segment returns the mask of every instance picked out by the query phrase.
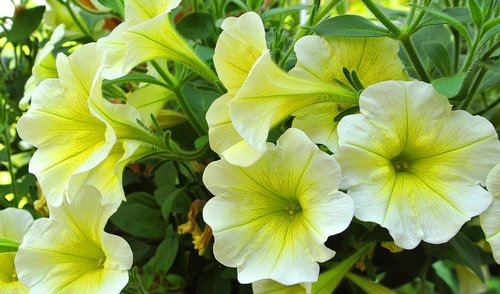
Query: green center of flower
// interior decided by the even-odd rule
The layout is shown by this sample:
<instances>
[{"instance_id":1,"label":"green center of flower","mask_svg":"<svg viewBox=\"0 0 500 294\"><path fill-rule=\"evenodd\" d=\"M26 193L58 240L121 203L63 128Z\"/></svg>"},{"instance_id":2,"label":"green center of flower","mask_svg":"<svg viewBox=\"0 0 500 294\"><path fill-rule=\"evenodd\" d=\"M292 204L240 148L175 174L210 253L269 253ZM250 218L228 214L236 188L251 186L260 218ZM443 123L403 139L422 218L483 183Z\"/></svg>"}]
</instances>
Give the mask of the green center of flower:
<instances>
[{"instance_id":1,"label":"green center of flower","mask_svg":"<svg viewBox=\"0 0 500 294\"><path fill-rule=\"evenodd\" d=\"M97 260L97 263L98 267L104 267L104 262L105 264L106 258L104 257L100 258Z\"/></svg>"},{"instance_id":2,"label":"green center of flower","mask_svg":"<svg viewBox=\"0 0 500 294\"><path fill-rule=\"evenodd\" d=\"M12 274L11 281L14 282L18 281L18 277L15 270L14 270Z\"/></svg>"},{"instance_id":3,"label":"green center of flower","mask_svg":"<svg viewBox=\"0 0 500 294\"><path fill-rule=\"evenodd\" d=\"M405 171L409 169L410 167L410 161L406 159L406 156L399 155L399 156L394 157L391 161L393 165L396 172L401 171Z\"/></svg>"},{"instance_id":4,"label":"green center of flower","mask_svg":"<svg viewBox=\"0 0 500 294\"><path fill-rule=\"evenodd\" d=\"M283 207L284 210L293 218L297 212L298 213L302 209L299 203L291 202L286 204Z\"/></svg>"}]
</instances>

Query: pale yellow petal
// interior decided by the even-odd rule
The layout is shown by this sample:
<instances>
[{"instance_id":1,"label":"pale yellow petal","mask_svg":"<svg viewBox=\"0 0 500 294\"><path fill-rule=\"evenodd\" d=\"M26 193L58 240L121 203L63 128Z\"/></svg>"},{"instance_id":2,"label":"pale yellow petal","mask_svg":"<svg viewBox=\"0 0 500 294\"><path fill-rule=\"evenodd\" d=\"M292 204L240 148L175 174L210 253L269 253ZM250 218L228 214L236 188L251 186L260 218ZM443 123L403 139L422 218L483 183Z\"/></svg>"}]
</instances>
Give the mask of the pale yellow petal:
<instances>
[{"instance_id":1,"label":"pale yellow petal","mask_svg":"<svg viewBox=\"0 0 500 294\"><path fill-rule=\"evenodd\" d=\"M263 280L252 283L252 290L254 294L311 294L311 283L302 283L289 286L286 286L272 280Z\"/></svg>"},{"instance_id":2,"label":"pale yellow petal","mask_svg":"<svg viewBox=\"0 0 500 294\"><path fill-rule=\"evenodd\" d=\"M491 246L494 258L497 263L500 264L500 217L499 219L500 211L500 164L497 164L492 170L489 174L486 181L487 187L489 191L493 197L493 201L486 211L480 215L481 226L485 234L487 240Z\"/></svg>"},{"instance_id":3,"label":"pale yellow petal","mask_svg":"<svg viewBox=\"0 0 500 294\"><path fill-rule=\"evenodd\" d=\"M136 23L146 21L166 12L169 12L180 4L181 0L163 0L159 1L143 0L125 0L125 21L130 22Z\"/></svg>"},{"instance_id":4,"label":"pale yellow petal","mask_svg":"<svg viewBox=\"0 0 500 294\"><path fill-rule=\"evenodd\" d=\"M0 211L0 238L9 240L17 242L22 242L23 237L33 221L32 215L27 211L22 209L12 208L7 208Z\"/></svg>"},{"instance_id":5,"label":"pale yellow petal","mask_svg":"<svg viewBox=\"0 0 500 294\"><path fill-rule=\"evenodd\" d=\"M255 149L242 139L232 124L229 112L229 107L228 102L233 98L227 94L225 94L214 101L207 112L206 118L209 128L209 140L211 149L218 153L221 158L225 158L229 163L241 166L249 166L259 159L264 153Z\"/></svg>"},{"instance_id":6,"label":"pale yellow petal","mask_svg":"<svg viewBox=\"0 0 500 294\"><path fill-rule=\"evenodd\" d=\"M123 39L121 34L130 27L133 25L128 22L124 22L118 26L107 36L99 39L97 42L104 50L106 58L105 59L105 67L102 72L103 78L108 79L115 79L125 75L129 72L128 71L124 71L123 67L127 53L127 49L125 41Z\"/></svg>"},{"instance_id":7,"label":"pale yellow petal","mask_svg":"<svg viewBox=\"0 0 500 294\"><path fill-rule=\"evenodd\" d=\"M135 107L143 119L142 123L146 126L151 126L152 122L151 115L156 117L167 101L175 99L175 94L170 90L158 85L150 84L139 88L130 94L127 100L127 104Z\"/></svg>"},{"instance_id":8,"label":"pale yellow petal","mask_svg":"<svg viewBox=\"0 0 500 294\"><path fill-rule=\"evenodd\" d=\"M360 80L364 87L380 82L388 80L410 80L398 55L399 47L399 42L388 37L372 38L350 38L346 37L328 38L322 38L315 36L307 36L298 40L295 46L295 51L297 55L297 65L289 72L293 75L311 79L317 79L331 83L338 80L347 85L350 85L343 72L344 67L350 71L355 70Z\"/></svg>"},{"instance_id":9,"label":"pale yellow petal","mask_svg":"<svg viewBox=\"0 0 500 294\"><path fill-rule=\"evenodd\" d=\"M192 68L199 74L209 79L213 79L211 72L201 59L197 56L193 50L175 30L172 24L168 13L164 13L150 20L138 24L131 27L122 33L122 37L125 41L127 46L127 54L124 65L124 72L128 72L135 66L143 62L160 58L164 58L182 63Z\"/></svg>"},{"instance_id":10,"label":"pale yellow petal","mask_svg":"<svg viewBox=\"0 0 500 294\"><path fill-rule=\"evenodd\" d=\"M215 53L213 59L219 77L231 96L234 96L246 79L253 65L266 49L265 32L262 21L258 15L254 12L248 12L237 18L233 17L226 18L221 26L224 31L220 35L215 48Z\"/></svg>"}]
</instances>

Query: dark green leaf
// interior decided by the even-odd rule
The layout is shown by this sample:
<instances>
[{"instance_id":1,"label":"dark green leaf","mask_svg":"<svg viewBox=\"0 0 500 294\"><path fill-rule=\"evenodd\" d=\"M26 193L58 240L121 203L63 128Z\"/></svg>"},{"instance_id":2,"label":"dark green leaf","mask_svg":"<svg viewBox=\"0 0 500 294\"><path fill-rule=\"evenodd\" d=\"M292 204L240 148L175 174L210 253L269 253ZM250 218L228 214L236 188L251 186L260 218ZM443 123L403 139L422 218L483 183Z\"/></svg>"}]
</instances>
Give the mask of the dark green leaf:
<instances>
[{"instance_id":1,"label":"dark green leaf","mask_svg":"<svg viewBox=\"0 0 500 294\"><path fill-rule=\"evenodd\" d=\"M363 17L355 15L342 15L328 19L320 23L315 27L313 29L316 34L323 37L376 37L389 36L390 32L384 28L378 26Z\"/></svg>"},{"instance_id":2,"label":"dark green leaf","mask_svg":"<svg viewBox=\"0 0 500 294\"><path fill-rule=\"evenodd\" d=\"M477 28L480 28L483 22L483 16L481 8L476 0L468 0L468 4L470 11L471 17L473 21Z\"/></svg>"},{"instance_id":3,"label":"dark green leaf","mask_svg":"<svg viewBox=\"0 0 500 294\"><path fill-rule=\"evenodd\" d=\"M11 30L7 33L7 37L10 42L15 43L28 39L33 32L39 25L42 19L43 15L45 11L45 6L38 6L33 8L24 10L17 15L14 19Z\"/></svg>"},{"instance_id":4,"label":"dark green leaf","mask_svg":"<svg viewBox=\"0 0 500 294\"><path fill-rule=\"evenodd\" d=\"M445 77L438 79L432 81L432 84L435 90L441 94L449 98L456 96L458 94L463 82L465 75L465 73L461 72L459 73L449 77Z\"/></svg>"},{"instance_id":5,"label":"dark green leaf","mask_svg":"<svg viewBox=\"0 0 500 294\"><path fill-rule=\"evenodd\" d=\"M118 83L140 82L151 84L154 84L164 86L166 85L164 83L149 75L140 73L131 73L119 78L112 80L105 80L102 85L106 85Z\"/></svg>"},{"instance_id":6,"label":"dark green leaf","mask_svg":"<svg viewBox=\"0 0 500 294\"><path fill-rule=\"evenodd\" d=\"M163 203L161 212L164 218L164 219L168 219L169 213L176 213L187 214L190 208L191 202L190 198L189 198L184 189L177 189L172 192L165 200ZM161 191L159 188L157 191Z\"/></svg>"},{"instance_id":7,"label":"dark green leaf","mask_svg":"<svg viewBox=\"0 0 500 294\"><path fill-rule=\"evenodd\" d=\"M98 0L101 5L102 3L102 5L112 9L112 11L116 13L120 16L123 17L124 15L124 5L123 0Z\"/></svg>"},{"instance_id":8,"label":"dark green leaf","mask_svg":"<svg viewBox=\"0 0 500 294\"><path fill-rule=\"evenodd\" d=\"M177 181L177 171L173 163L171 162L166 162L156 171L155 176L155 183L157 187L171 186L175 186L175 185Z\"/></svg>"},{"instance_id":9,"label":"dark green leaf","mask_svg":"<svg viewBox=\"0 0 500 294\"><path fill-rule=\"evenodd\" d=\"M215 267L203 273L198 280L196 294L210 294L231 293L231 287L230 280L221 277L221 270Z\"/></svg>"},{"instance_id":10,"label":"dark green leaf","mask_svg":"<svg viewBox=\"0 0 500 294\"><path fill-rule=\"evenodd\" d=\"M484 281L484 276L481 267L481 258L479 252L477 248L463 233L459 232L458 234L447 243L442 245L436 246L433 252L437 257L441 258L445 258L457 263L467 266L479 277Z\"/></svg>"},{"instance_id":11,"label":"dark green leaf","mask_svg":"<svg viewBox=\"0 0 500 294\"><path fill-rule=\"evenodd\" d=\"M425 52L429 58L431 62L431 64L437 68L443 76L450 76L450 60L448 51L442 43L436 42L429 42L427 43L423 43L422 45Z\"/></svg>"},{"instance_id":12,"label":"dark green leaf","mask_svg":"<svg viewBox=\"0 0 500 294\"><path fill-rule=\"evenodd\" d=\"M167 228L164 239L158 247L155 254L151 260L144 266L147 268L151 268L153 272L158 272L164 275L166 274L173 264L178 251L179 245L179 238L177 233L173 229L172 224Z\"/></svg>"},{"instance_id":13,"label":"dark green leaf","mask_svg":"<svg viewBox=\"0 0 500 294\"><path fill-rule=\"evenodd\" d=\"M129 204L135 203L139 203L153 209L157 209L158 207L157 203L152 195L146 192L133 192L135 193L131 193L126 196L128 205Z\"/></svg>"},{"instance_id":14,"label":"dark green leaf","mask_svg":"<svg viewBox=\"0 0 500 294\"><path fill-rule=\"evenodd\" d=\"M305 5L299 4L301 5L297 5L289 7L285 7L273 8L265 11L261 16L263 20L265 20L273 16L284 14L286 13L287 15L292 13L297 12L303 9L307 9L308 7L309 6Z\"/></svg>"},{"instance_id":15,"label":"dark green leaf","mask_svg":"<svg viewBox=\"0 0 500 294\"><path fill-rule=\"evenodd\" d=\"M159 239L163 237L166 228L161 217L161 212L156 209L152 209L141 203L128 203L124 202L120 207L116 213L111 218L112 223L114 224L124 231L136 237L154 239Z\"/></svg>"},{"instance_id":16,"label":"dark green leaf","mask_svg":"<svg viewBox=\"0 0 500 294\"><path fill-rule=\"evenodd\" d=\"M207 13L199 12L195 12L184 17L176 26L178 32L185 38L194 40L198 39L202 39L210 37L212 32L215 25L215 21L212 15Z\"/></svg>"},{"instance_id":17,"label":"dark green leaf","mask_svg":"<svg viewBox=\"0 0 500 294\"><path fill-rule=\"evenodd\" d=\"M0 253L11 252L16 252L20 244L20 243L10 240L0 238Z\"/></svg>"},{"instance_id":18,"label":"dark green leaf","mask_svg":"<svg viewBox=\"0 0 500 294\"><path fill-rule=\"evenodd\" d=\"M125 238L127 242L130 246L132 250L133 254L134 263L135 263L141 259L151 248L151 246L135 238L131 237L125 237Z\"/></svg>"},{"instance_id":19,"label":"dark green leaf","mask_svg":"<svg viewBox=\"0 0 500 294\"><path fill-rule=\"evenodd\" d=\"M220 96L220 94L213 92L207 90L209 89L202 89L197 87L192 84L186 83L181 89L184 96L187 97L187 102L192 110L192 113L196 114L195 119L202 125L205 130L208 130L208 126L205 119L206 113L208 109L214 100Z\"/></svg>"}]
</instances>

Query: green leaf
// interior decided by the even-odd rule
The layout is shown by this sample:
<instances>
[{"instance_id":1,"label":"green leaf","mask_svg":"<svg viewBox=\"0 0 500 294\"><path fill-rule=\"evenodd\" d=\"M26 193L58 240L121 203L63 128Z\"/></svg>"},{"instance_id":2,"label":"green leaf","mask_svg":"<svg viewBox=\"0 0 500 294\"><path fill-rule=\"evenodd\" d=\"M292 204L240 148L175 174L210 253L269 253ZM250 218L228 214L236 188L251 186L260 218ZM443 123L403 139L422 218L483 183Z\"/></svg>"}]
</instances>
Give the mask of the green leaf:
<instances>
[{"instance_id":1,"label":"green leaf","mask_svg":"<svg viewBox=\"0 0 500 294\"><path fill-rule=\"evenodd\" d=\"M201 12L195 12L184 17L176 26L178 32L184 37L191 40L204 39L210 37L212 32L215 25L215 21L212 14Z\"/></svg>"},{"instance_id":2,"label":"green leaf","mask_svg":"<svg viewBox=\"0 0 500 294\"><path fill-rule=\"evenodd\" d=\"M483 273L481 269L481 258L478 249L463 233L459 232L458 234L447 243L442 245L436 246L433 252L437 257L449 259L451 261L467 266L483 281L485 280Z\"/></svg>"},{"instance_id":3,"label":"green leaf","mask_svg":"<svg viewBox=\"0 0 500 294\"><path fill-rule=\"evenodd\" d=\"M444 76L450 76L450 65L451 61L450 60L448 51L442 43L436 42L428 42L422 44L423 49L429 58L431 62L440 72Z\"/></svg>"},{"instance_id":4,"label":"green leaf","mask_svg":"<svg viewBox=\"0 0 500 294\"><path fill-rule=\"evenodd\" d=\"M378 37L389 36L390 32L384 28L378 26L374 24L367 19L356 15L341 15L325 20L312 29L318 35L324 37Z\"/></svg>"},{"instance_id":5,"label":"green leaf","mask_svg":"<svg viewBox=\"0 0 500 294\"><path fill-rule=\"evenodd\" d=\"M225 279L221 277L221 270L216 267L211 267L213 268L203 273L200 277L197 282L197 287L196 294L210 294L231 293L231 283L229 279Z\"/></svg>"},{"instance_id":6,"label":"green leaf","mask_svg":"<svg viewBox=\"0 0 500 294\"><path fill-rule=\"evenodd\" d=\"M435 90L439 93L449 98L456 96L459 92L466 74L462 72L460 72L450 77L445 77L434 80L431 82Z\"/></svg>"},{"instance_id":7,"label":"green leaf","mask_svg":"<svg viewBox=\"0 0 500 294\"><path fill-rule=\"evenodd\" d=\"M43 15L45 11L45 6L38 6L33 8L25 10L21 12L14 18L11 30L7 33L7 37L10 42L15 43L28 39L30 35L34 32L39 25L42 19Z\"/></svg>"},{"instance_id":8,"label":"green leaf","mask_svg":"<svg viewBox=\"0 0 500 294\"><path fill-rule=\"evenodd\" d=\"M186 214L189 210L191 205L191 201L187 194L186 195L185 189L181 188L182 189L177 189L170 193L164 201L162 205L161 212L164 219L168 219L170 213L177 213ZM170 191L170 187L162 187L156 190L154 194L159 194L163 192L163 189L168 189L167 192Z\"/></svg>"},{"instance_id":9,"label":"green leaf","mask_svg":"<svg viewBox=\"0 0 500 294\"><path fill-rule=\"evenodd\" d=\"M480 28L482 24L484 19L481 8L476 0L468 0L468 4L470 11L471 17L473 21L477 28Z\"/></svg>"},{"instance_id":10,"label":"green leaf","mask_svg":"<svg viewBox=\"0 0 500 294\"><path fill-rule=\"evenodd\" d=\"M478 44L477 48L480 48L487 42L492 38L496 36L500 33L500 18L498 17L497 17L486 22L483 27L483 31L481 39L479 43Z\"/></svg>"},{"instance_id":11,"label":"green leaf","mask_svg":"<svg viewBox=\"0 0 500 294\"><path fill-rule=\"evenodd\" d=\"M183 94L187 99L188 106L192 109L192 113L196 114L195 119L203 126L204 130L208 131L208 126L205 117L208 109L214 100L220 96L220 94L210 91L205 88L201 88L189 83L186 83L181 90Z\"/></svg>"},{"instance_id":12,"label":"green leaf","mask_svg":"<svg viewBox=\"0 0 500 294\"><path fill-rule=\"evenodd\" d=\"M300 5L296 5L289 7L283 7L273 8L265 11L261 16L263 20L265 20L274 16L283 14L287 14L287 15L292 13L297 12L303 9L307 9L308 7L307 5L299 4Z\"/></svg>"},{"instance_id":13,"label":"green leaf","mask_svg":"<svg viewBox=\"0 0 500 294\"><path fill-rule=\"evenodd\" d=\"M351 267L363 257L372 247L374 243L367 243L359 250L332 268L323 273L319 275L318 281L312 284L312 293L319 294L328 294L333 293L340 283L346 274L350 271Z\"/></svg>"},{"instance_id":14,"label":"green leaf","mask_svg":"<svg viewBox=\"0 0 500 294\"><path fill-rule=\"evenodd\" d=\"M103 83L104 86L112 84L120 83L141 82L150 84L154 84L162 86L166 86L164 85L166 84L149 75L140 73L131 73L119 78L111 80L105 80Z\"/></svg>"},{"instance_id":15,"label":"green leaf","mask_svg":"<svg viewBox=\"0 0 500 294\"><path fill-rule=\"evenodd\" d=\"M173 230L173 226L169 225L166 231L164 239L158 247L155 254L151 260L145 265L145 270L153 272L158 272L165 275L172 266L175 260L179 247L179 237L177 233Z\"/></svg>"},{"instance_id":16,"label":"green leaf","mask_svg":"<svg viewBox=\"0 0 500 294\"><path fill-rule=\"evenodd\" d=\"M170 186L175 186L175 185L177 181L177 170L172 162L166 162L156 171L155 176L155 183L157 187Z\"/></svg>"},{"instance_id":17,"label":"green leaf","mask_svg":"<svg viewBox=\"0 0 500 294\"><path fill-rule=\"evenodd\" d=\"M152 239L161 239L164 235L166 227L161 216L161 212L157 209L153 209L141 203L130 203L125 202L120 206L118 210L111 218L112 223L114 224L122 230L136 237Z\"/></svg>"},{"instance_id":18,"label":"green leaf","mask_svg":"<svg viewBox=\"0 0 500 294\"><path fill-rule=\"evenodd\" d=\"M0 238L0 253L11 252L17 252L18 248L20 245L20 243L11 240L5 239Z\"/></svg>"},{"instance_id":19,"label":"green leaf","mask_svg":"<svg viewBox=\"0 0 500 294\"><path fill-rule=\"evenodd\" d=\"M472 43L469 35L468 34L466 27L460 23L460 21L455 18L454 17L436 9L419 5L413 4L409 5L414 6L435 16L443 20L448 24L455 28L462 36L465 40L470 48L472 47Z\"/></svg>"},{"instance_id":20,"label":"green leaf","mask_svg":"<svg viewBox=\"0 0 500 294\"><path fill-rule=\"evenodd\" d=\"M469 10L466 8L456 7L452 7L454 8L446 8L440 11L442 12L453 17L454 18L458 21L462 23L470 22L471 20ZM438 25L447 24L447 21L434 15L430 14L426 14L426 15L423 20L419 25L419 27L422 27L432 25Z\"/></svg>"},{"instance_id":21,"label":"green leaf","mask_svg":"<svg viewBox=\"0 0 500 294\"><path fill-rule=\"evenodd\" d=\"M368 294L395 294L396 292L372 281L368 279L359 276L351 273L346 273L346 277L355 284Z\"/></svg>"},{"instance_id":22,"label":"green leaf","mask_svg":"<svg viewBox=\"0 0 500 294\"><path fill-rule=\"evenodd\" d=\"M124 238L130 246L132 250L133 254L133 258L134 264L138 261L143 257L144 257L147 252L151 249L151 246L135 238L131 237L126 237Z\"/></svg>"},{"instance_id":23,"label":"green leaf","mask_svg":"<svg viewBox=\"0 0 500 294\"><path fill-rule=\"evenodd\" d=\"M123 18L124 14L124 5L123 0L98 0L100 4L109 8L113 10L112 11L116 13Z\"/></svg>"}]
</instances>

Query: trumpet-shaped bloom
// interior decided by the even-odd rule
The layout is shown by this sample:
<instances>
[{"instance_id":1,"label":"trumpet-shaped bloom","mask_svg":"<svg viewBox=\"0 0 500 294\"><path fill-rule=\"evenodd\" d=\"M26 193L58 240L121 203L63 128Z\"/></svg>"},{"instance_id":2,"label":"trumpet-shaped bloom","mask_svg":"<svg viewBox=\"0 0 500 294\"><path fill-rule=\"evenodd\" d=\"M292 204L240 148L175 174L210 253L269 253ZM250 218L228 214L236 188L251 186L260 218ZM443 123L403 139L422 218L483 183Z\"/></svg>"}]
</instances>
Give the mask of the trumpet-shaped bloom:
<instances>
[{"instance_id":1,"label":"trumpet-shaped bloom","mask_svg":"<svg viewBox=\"0 0 500 294\"><path fill-rule=\"evenodd\" d=\"M136 124L136 119L143 119L133 106L112 104L102 98L101 87L102 79L100 75L104 62L104 54L97 44L89 44L81 47L69 57L59 54L57 58L57 69L60 74L59 79L48 79L41 83L34 92L32 104L27 113L21 117L17 125L18 132L23 139L38 148L30 162L29 171L36 175L49 202L57 207L68 192L70 180L78 186L84 183L92 184L105 194L104 202L118 201L124 197L121 182L123 168L139 150L139 142L149 139L147 133Z\"/></svg>"},{"instance_id":2,"label":"trumpet-shaped bloom","mask_svg":"<svg viewBox=\"0 0 500 294\"><path fill-rule=\"evenodd\" d=\"M126 74L136 65L148 59L141 59L141 56L135 56L136 59L124 66L126 59L132 57L127 57L128 50L125 37L123 35L127 30L139 24L146 23L158 16L162 15L166 15L168 21L168 13L180 4L180 0L162 0L158 1L138 0L127 0L125 3L125 21L113 30L107 37L101 38L97 41L104 49L106 54L106 66L102 73L104 78L109 79L114 79L122 76ZM141 50L140 48L135 48L136 45L140 47L140 45L134 43L131 49ZM190 47L188 51L192 51ZM142 55L146 52L142 51ZM144 37L147 37L147 33ZM174 42L172 40L168 42Z\"/></svg>"},{"instance_id":3,"label":"trumpet-shaped bloom","mask_svg":"<svg viewBox=\"0 0 500 294\"><path fill-rule=\"evenodd\" d=\"M56 65L56 61L55 57L52 52L56 43L57 43L63 38L64 34L64 26L65 25L61 24L54 30L49 40L38 52L32 70L32 75L27 81L25 86L24 97L20 101L18 106L22 109L27 109L30 101L33 90L44 80L50 78L57 78L58 76Z\"/></svg>"},{"instance_id":4,"label":"trumpet-shaped bloom","mask_svg":"<svg viewBox=\"0 0 500 294\"><path fill-rule=\"evenodd\" d=\"M500 163L493 168L493 169L488 176L486 182L487 187L489 191L493 197L493 201L487 210L480 215L481 226L485 234L487 240L491 246L494 258L497 263L500 264L500 221L499 217L500 213Z\"/></svg>"},{"instance_id":5,"label":"trumpet-shaped bloom","mask_svg":"<svg viewBox=\"0 0 500 294\"><path fill-rule=\"evenodd\" d=\"M258 58L245 81L233 99L229 103L231 119L235 128L241 136L245 140L254 148L260 151L266 151L266 141L270 129L292 114L302 109L318 103L332 102L338 104L357 104L358 96L356 92L345 87L316 80L309 80L293 76L285 72L272 61L270 53L266 52Z\"/></svg>"},{"instance_id":6,"label":"trumpet-shaped bloom","mask_svg":"<svg viewBox=\"0 0 500 294\"><path fill-rule=\"evenodd\" d=\"M355 215L358 219L377 223L388 229L397 246L407 249L415 248L422 241L437 244L446 242L454 236L465 222L484 211L491 202L491 195L478 184L484 184L488 173L496 162L500 162L500 144L494 127L484 118L471 115L464 111L451 111L451 106L446 98L434 91L431 85L421 82L387 81L370 86L362 94L360 100L360 114L344 117L339 124L339 152L335 155L343 171L342 188L346 189L355 202Z\"/></svg>"},{"instance_id":7,"label":"trumpet-shaped bloom","mask_svg":"<svg viewBox=\"0 0 500 294\"><path fill-rule=\"evenodd\" d=\"M350 85L343 71L344 67L350 72L355 71L362 85L366 87L376 83L388 80L409 80L408 76L404 70L404 66L398 57L399 43L387 37L377 38L330 38L326 39L316 36L307 36L298 40L294 48L297 58L297 65L289 71L291 75L310 80L318 80L333 84L340 83ZM340 104L332 102L312 105L294 113L295 118L292 126L301 129L310 137L313 142L323 144L333 151L338 151L338 135L336 130L337 124L333 119L344 110L358 104Z\"/></svg>"},{"instance_id":8,"label":"trumpet-shaped bloom","mask_svg":"<svg viewBox=\"0 0 500 294\"><path fill-rule=\"evenodd\" d=\"M20 244L23 240L24 236L33 222L33 218L29 212L25 210L12 208L8 208L0 211L0 239L16 242ZM0 293L28 293L28 289L19 282L14 264L15 252L9 252L5 253L0 253Z\"/></svg>"},{"instance_id":9,"label":"trumpet-shaped bloom","mask_svg":"<svg viewBox=\"0 0 500 294\"><path fill-rule=\"evenodd\" d=\"M19 279L23 284L31 287L31 293L118 293L124 288L128 281L128 271L132 264L132 252L130 247L124 239L104 232L104 228L111 215L117 210L119 203L114 203L102 205L101 194L95 187L85 185L78 190L71 205L65 200L60 207L49 206L50 218L37 219L25 236L16 256L15 263Z\"/></svg>"},{"instance_id":10,"label":"trumpet-shaped bloom","mask_svg":"<svg viewBox=\"0 0 500 294\"><path fill-rule=\"evenodd\" d=\"M215 50L214 63L220 79L229 91L212 103L206 115L206 119L209 127L209 139L211 148L230 163L242 166L250 166L262 156L263 152L255 149L243 140L232 124L228 102L232 100L246 79L251 69L259 57L266 52L265 31L262 21L256 13L248 12L238 18L232 17L226 18L222 24L223 31L219 37Z\"/></svg>"},{"instance_id":11,"label":"trumpet-shaped bloom","mask_svg":"<svg viewBox=\"0 0 500 294\"><path fill-rule=\"evenodd\" d=\"M340 175L339 165L332 157L321 151L299 129L289 129L278 139L276 147L269 143L268 150L256 163L249 167L240 167L230 164L224 159L208 164L202 179L208 189L216 196L208 201L203 210L204 221L212 228L215 239L214 256L224 265L238 268L238 280L242 283L249 283L264 279L271 279L285 285L316 281L319 273L319 262L327 261L334 256L334 252L323 245L329 236L343 231L351 222L353 211L353 202L348 196L338 190Z\"/></svg>"}]
</instances>

